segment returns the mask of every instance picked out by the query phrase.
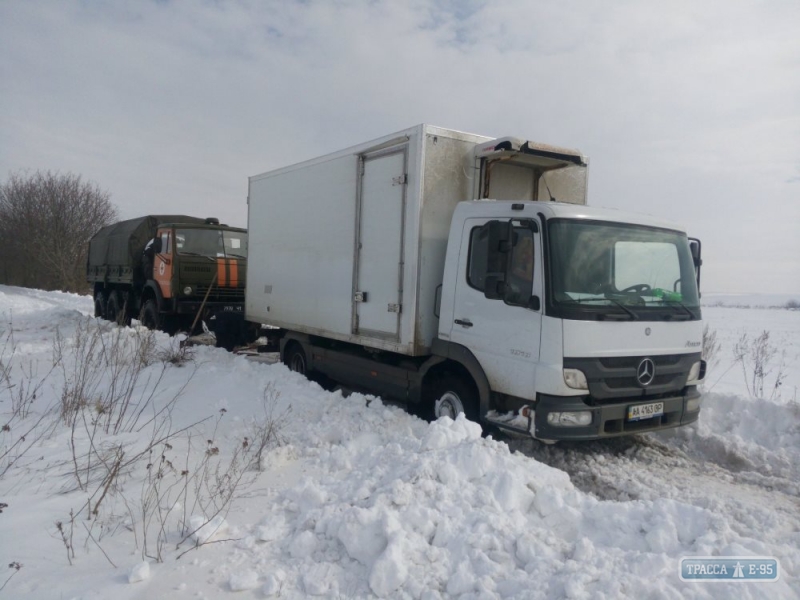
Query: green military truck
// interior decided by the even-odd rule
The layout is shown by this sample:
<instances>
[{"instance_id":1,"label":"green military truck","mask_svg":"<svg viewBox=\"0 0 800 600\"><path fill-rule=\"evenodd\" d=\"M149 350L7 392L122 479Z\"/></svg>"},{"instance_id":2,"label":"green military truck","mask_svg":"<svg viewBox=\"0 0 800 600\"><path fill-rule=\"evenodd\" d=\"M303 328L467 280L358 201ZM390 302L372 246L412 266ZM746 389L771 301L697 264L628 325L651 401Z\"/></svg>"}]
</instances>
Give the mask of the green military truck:
<instances>
[{"instance_id":1,"label":"green military truck","mask_svg":"<svg viewBox=\"0 0 800 600\"><path fill-rule=\"evenodd\" d=\"M217 219L174 215L149 215L116 223L103 228L90 239L87 263L87 280L93 287L95 316L128 325L134 316L146 327L172 333L186 331L204 319L217 336L217 345L229 347L247 341L243 313L245 288L247 249L247 230L221 225Z\"/></svg>"}]
</instances>

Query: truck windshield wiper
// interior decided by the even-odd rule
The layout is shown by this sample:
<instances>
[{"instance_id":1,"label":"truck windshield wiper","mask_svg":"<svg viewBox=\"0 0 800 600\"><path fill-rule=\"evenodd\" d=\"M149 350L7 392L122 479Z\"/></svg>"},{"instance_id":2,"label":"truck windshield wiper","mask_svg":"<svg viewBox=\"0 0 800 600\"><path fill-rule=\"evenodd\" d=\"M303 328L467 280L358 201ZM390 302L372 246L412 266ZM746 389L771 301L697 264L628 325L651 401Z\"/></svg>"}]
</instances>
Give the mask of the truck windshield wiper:
<instances>
[{"instance_id":1,"label":"truck windshield wiper","mask_svg":"<svg viewBox=\"0 0 800 600\"><path fill-rule=\"evenodd\" d=\"M612 303L621 309L630 316L631 320L639 320L636 314L616 299L607 297L600 297L598 298L588 298L572 299L573 302L577 303L590 302L603 301L607 301Z\"/></svg>"},{"instance_id":2,"label":"truck windshield wiper","mask_svg":"<svg viewBox=\"0 0 800 600\"><path fill-rule=\"evenodd\" d=\"M687 314L689 318L686 320L694 319L695 315L685 304L679 301L675 300L662 299L659 299L660 303L665 304L669 306L678 310L678 307L682 308Z\"/></svg>"}]
</instances>

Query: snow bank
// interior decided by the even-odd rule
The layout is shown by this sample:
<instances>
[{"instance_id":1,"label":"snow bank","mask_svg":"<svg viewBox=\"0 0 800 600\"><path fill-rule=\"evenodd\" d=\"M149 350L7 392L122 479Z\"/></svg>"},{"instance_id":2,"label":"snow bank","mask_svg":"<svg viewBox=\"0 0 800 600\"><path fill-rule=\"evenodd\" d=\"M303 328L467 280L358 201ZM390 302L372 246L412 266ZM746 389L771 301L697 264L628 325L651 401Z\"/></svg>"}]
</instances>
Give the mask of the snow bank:
<instances>
[{"instance_id":1,"label":"snow bank","mask_svg":"<svg viewBox=\"0 0 800 600\"><path fill-rule=\"evenodd\" d=\"M197 597L218 597L236 592L255 597L440 598L797 597L800 593L800 513L797 502L798 420L790 402L751 401L739 393L710 393L698 426L661 435L584 445L535 446L532 457L511 450L508 444L481 436L480 428L461 417L428 424L374 398L326 392L282 366L253 362L211 347L194 351L196 369L170 366L161 379L164 398L187 385L169 417L176 428L213 416L190 431L201 442L176 449L190 462L204 455L207 439L223 450L239 445L262 408L265 389L272 390L276 412L288 416L280 434L287 443L266 455L254 484L239 496L232 512L219 514L209 523L198 513L188 520L199 548L177 561L173 544L164 547L167 558L147 584L146 597L170 597L178 590ZM67 565L52 523L82 501L81 492L63 489L72 462L66 435L58 431L36 448L35 458L0 480L0 497L7 504L4 534L17 541L8 561L18 560L26 566L8 585L8 597L119 597L120 579L92 543L82 544L73 568ZM34 360L45 371L55 326L68 337L76 319L91 311L91 299L0 287L0 314L13 316L18 352L13 361ZM677 573L682 555L776 555L781 562L782 580L768 586L683 583ZM124 522L110 518L100 543L113 560L141 553ZM124 487L133 501L147 477L145 467L126 473ZM59 382L51 382L37 396L37 407L58 399ZM141 442L134 433L114 439L129 448ZM166 347L170 339L158 334L156 341ZM733 337L738 321L723 331Z\"/></svg>"}]
</instances>

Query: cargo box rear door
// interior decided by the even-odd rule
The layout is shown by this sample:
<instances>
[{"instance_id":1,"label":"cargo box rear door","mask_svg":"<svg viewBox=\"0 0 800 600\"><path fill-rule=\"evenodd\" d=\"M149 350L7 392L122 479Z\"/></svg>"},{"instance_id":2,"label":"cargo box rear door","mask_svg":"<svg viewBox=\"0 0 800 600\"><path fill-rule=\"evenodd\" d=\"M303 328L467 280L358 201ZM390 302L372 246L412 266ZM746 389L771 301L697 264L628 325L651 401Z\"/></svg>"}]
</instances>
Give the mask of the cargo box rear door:
<instances>
[{"instance_id":1,"label":"cargo box rear door","mask_svg":"<svg viewBox=\"0 0 800 600\"><path fill-rule=\"evenodd\" d=\"M399 339L400 314L402 310L402 277L407 169L407 143L362 156L359 162L360 176L357 201L358 205L356 236L353 311L353 330L355 334L394 340Z\"/></svg>"}]
</instances>

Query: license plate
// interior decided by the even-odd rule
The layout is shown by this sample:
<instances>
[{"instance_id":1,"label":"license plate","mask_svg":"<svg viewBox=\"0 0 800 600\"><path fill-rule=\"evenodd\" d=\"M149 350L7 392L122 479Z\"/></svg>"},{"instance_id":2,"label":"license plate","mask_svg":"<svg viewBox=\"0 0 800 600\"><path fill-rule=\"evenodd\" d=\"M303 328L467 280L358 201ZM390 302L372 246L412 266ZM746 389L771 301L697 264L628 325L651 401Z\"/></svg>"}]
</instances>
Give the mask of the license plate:
<instances>
[{"instance_id":1,"label":"license plate","mask_svg":"<svg viewBox=\"0 0 800 600\"><path fill-rule=\"evenodd\" d=\"M662 416L664 406L662 401L657 403L634 405L629 407L627 417L629 421L634 421L652 418L655 417Z\"/></svg>"}]
</instances>

